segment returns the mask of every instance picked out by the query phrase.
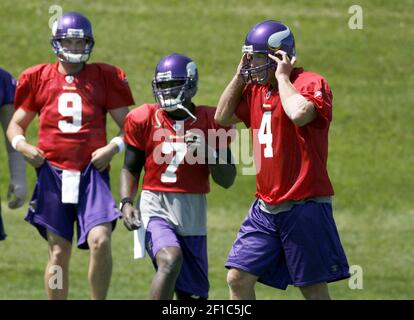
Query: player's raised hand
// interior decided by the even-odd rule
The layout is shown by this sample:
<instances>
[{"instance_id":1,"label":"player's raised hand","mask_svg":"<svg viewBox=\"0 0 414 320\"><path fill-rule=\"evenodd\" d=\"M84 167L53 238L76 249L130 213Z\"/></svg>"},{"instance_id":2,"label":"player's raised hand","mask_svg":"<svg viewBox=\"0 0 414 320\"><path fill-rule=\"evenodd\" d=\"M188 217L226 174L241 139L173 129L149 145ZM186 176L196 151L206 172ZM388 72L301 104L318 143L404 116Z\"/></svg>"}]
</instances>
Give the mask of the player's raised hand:
<instances>
[{"instance_id":1,"label":"player's raised hand","mask_svg":"<svg viewBox=\"0 0 414 320\"><path fill-rule=\"evenodd\" d=\"M131 204L129 203L125 203L125 204L122 208L122 214L124 225L129 231L131 231L139 229L142 225L141 215L140 211Z\"/></svg>"},{"instance_id":2,"label":"player's raised hand","mask_svg":"<svg viewBox=\"0 0 414 320\"><path fill-rule=\"evenodd\" d=\"M247 64L248 58L246 53L244 53L241 58L241 59L237 68L237 76L239 76L240 72L242 67Z\"/></svg>"},{"instance_id":3,"label":"player's raised hand","mask_svg":"<svg viewBox=\"0 0 414 320\"><path fill-rule=\"evenodd\" d=\"M293 57L291 61L290 59L286 52L282 50L277 50L279 51L276 51L275 55L268 54L269 58L270 58L276 62L277 62L277 67L275 73L276 80L280 78L285 77L289 78L291 73L293 69L293 67L296 61L296 57Z\"/></svg>"},{"instance_id":4,"label":"player's raised hand","mask_svg":"<svg viewBox=\"0 0 414 320\"><path fill-rule=\"evenodd\" d=\"M20 141L17 145L17 151L19 151L24 157L27 162L35 168L39 167L44 163L45 159L43 150L40 149L30 144L25 141Z\"/></svg>"},{"instance_id":5,"label":"player's raised hand","mask_svg":"<svg viewBox=\"0 0 414 320\"><path fill-rule=\"evenodd\" d=\"M109 143L111 144L109 144L94 151L92 154L91 163L95 166L97 170L101 172L105 170L108 166L113 157L117 152L117 148L116 145Z\"/></svg>"}]
</instances>

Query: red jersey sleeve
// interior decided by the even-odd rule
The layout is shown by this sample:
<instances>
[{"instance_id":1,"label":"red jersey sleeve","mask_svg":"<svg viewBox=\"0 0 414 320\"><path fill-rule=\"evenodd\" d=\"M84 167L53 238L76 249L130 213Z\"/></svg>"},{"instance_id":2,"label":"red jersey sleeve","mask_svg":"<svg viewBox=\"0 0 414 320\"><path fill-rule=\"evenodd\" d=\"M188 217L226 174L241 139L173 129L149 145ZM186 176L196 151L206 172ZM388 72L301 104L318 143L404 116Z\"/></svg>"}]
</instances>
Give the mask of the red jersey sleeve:
<instances>
[{"instance_id":1,"label":"red jersey sleeve","mask_svg":"<svg viewBox=\"0 0 414 320\"><path fill-rule=\"evenodd\" d=\"M251 85L249 85L245 87L245 88L240 102L236 109L235 113L236 115L246 126L248 128L251 126L250 121L250 107L249 107L251 96Z\"/></svg>"},{"instance_id":2,"label":"red jersey sleeve","mask_svg":"<svg viewBox=\"0 0 414 320\"><path fill-rule=\"evenodd\" d=\"M148 112L146 105L143 105L129 112L125 120L124 125L124 139L126 143L140 150L145 151L146 147L145 142L145 137L146 137L145 133L147 124Z\"/></svg>"},{"instance_id":3,"label":"red jersey sleeve","mask_svg":"<svg viewBox=\"0 0 414 320\"><path fill-rule=\"evenodd\" d=\"M36 90L34 89L36 85L30 74L22 73L18 81L16 89L14 107L15 105L15 110L21 108L27 111L39 112L38 107L35 102L35 94Z\"/></svg>"},{"instance_id":4,"label":"red jersey sleeve","mask_svg":"<svg viewBox=\"0 0 414 320\"><path fill-rule=\"evenodd\" d=\"M104 71L105 69L106 94L106 110L114 109L127 106L134 105L134 100L125 74L123 70L119 68L111 66L105 66Z\"/></svg>"},{"instance_id":5,"label":"red jersey sleeve","mask_svg":"<svg viewBox=\"0 0 414 320\"><path fill-rule=\"evenodd\" d=\"M309 124L318 127L323 127L332 120L332 102L333 98L331 90L327 82L324 78L320 77L315 77L300 89L300 94L304 96L307 100L311 101L314 105L319 114L317 118Z\"/></svg>"}]
</instances>

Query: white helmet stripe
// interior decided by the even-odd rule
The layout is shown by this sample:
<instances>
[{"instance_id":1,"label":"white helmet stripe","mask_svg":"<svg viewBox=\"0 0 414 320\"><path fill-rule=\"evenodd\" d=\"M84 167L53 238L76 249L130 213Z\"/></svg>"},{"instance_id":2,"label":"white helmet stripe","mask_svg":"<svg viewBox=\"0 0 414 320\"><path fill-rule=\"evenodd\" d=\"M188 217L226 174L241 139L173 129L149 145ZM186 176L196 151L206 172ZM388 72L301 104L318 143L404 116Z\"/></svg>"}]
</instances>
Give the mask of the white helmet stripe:
<instances>
[{"instance_id":1,"label":"white helmet stripe","mask_svg":"<svg viewBox=\"0 0 414 320\"><path fill-rule=\"evenodd\" d=\"M195 63L192 61L188 63L186 67L187 75L187 77L191 78L195 77L197 71L197 67Z\"/></svg>"},{"instance_id":2,"label":"white helmet stripe","mask_svg":"<svg viewBox=\"0 0 414 320\"><path fill-rule=\"evenodd\" d=\"M278 48L281 46L281 42L291 34L290 30L287 26L287 29L273 34L269 37L268 41L268 45L272 48Z\"/></svg>"}]
</instances>

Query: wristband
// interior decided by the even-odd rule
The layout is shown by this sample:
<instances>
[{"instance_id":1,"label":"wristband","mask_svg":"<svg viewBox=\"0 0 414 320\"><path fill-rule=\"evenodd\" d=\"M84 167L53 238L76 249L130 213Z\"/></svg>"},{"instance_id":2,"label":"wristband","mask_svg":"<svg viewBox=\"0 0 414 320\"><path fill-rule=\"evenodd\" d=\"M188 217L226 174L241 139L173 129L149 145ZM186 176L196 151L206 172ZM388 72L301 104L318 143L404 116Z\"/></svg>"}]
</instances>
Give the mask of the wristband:
<instances>
[{"instance_id":1,"label":"wristband","mask_svg":"<svg viewBox=\"0 0 414 320\"><path fill-rule=\"evenodd\" d=\"M127 203L131 203L129 204L133 205L133 199L129 197L124 197L126 198L121 199L119 207L119 209L122 213L123 206Z\"/></svg>"},{"instance_id":2,"label":"wristband","mask_svg":"<svg viewBox=\"0 0 414 320\"><path fill-rule=\"evenodd\" d=\"M12 139L11 143L12 147L16 150L17 150L16 147L17 147L17 143L23 140L26 141L26 138L22 135L17 135Z\"/></svg>"},{"instance_id":3,"label":"wristband","mask_svg":"<svg viewBox=\"0 0 414 320\"><path fill-rule=\"evenodd\" d=\"M115 137L109 142L111 143L115 143L117 146L119 151L117 152L119 153L123 152L125 148L125 144L123 138L119 137Z\"/></svg>"}]
</instances>

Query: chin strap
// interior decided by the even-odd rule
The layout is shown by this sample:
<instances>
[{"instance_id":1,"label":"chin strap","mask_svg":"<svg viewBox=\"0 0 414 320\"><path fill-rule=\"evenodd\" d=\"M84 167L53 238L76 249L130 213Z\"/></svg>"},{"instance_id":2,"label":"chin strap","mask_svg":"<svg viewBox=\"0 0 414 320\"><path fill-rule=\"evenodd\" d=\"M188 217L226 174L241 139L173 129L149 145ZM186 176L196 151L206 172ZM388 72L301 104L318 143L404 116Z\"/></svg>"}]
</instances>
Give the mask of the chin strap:
<instances>
[{"instance_id":1,"label":"chin strap","mask_svg":"<svg viewBox=\"0 0 414 320\"><path fill-rule=\"evenodd\" d=\"M179 109L183 110L193 119L192 123L194 123L197 119L197 117L191 113L188 109L181 104L178 104L176 110ZM155 128L160 128L162 127L161 122L159 119L158 114L163 109L157 109L155 113L155 117L156 123Z\"/></svg>"},{"instance_id":2,"label":"chin strap","mask_svg":"<svg viewBox=\"0 0 414 320\"><path fill-rule=\"evenodd\" d=\"M61 62L72 63L74 64L87 62L89 58L89 54L78 54L64 53L60 53L62 54L58 56Z\"/></svg>"},{"instance_id":3,"label":"chin strap","mask_svg":"<svg viewBox=\"0 0 414 320\"><path fill-rule=\"evenodd\" d=\"M61 45L60 41L55 41L53 47L54 51L60 61L68 63L78 63L87 62L89 59L91 52L90 46L88 44L83 53L72 53L66 49Z\"/></svg>"},{"instance_id":4,"label":"chin strap","mask_svg":"<svg viewBox=\"0 0 414 320\"><path fill-rule=\"evenodd\" d=\"M178 109L184 110L191 118L193 118L194 121L193 122L197 120L197 117L190 112L186 107L181 104L178 104L177 106L177 110Z\"/></svg>"},{"instance_id":5,"label":"chin strap","mask_svg":"<svg viewBox=\"0 0 414 320\"><path fill-rule=\"evenodd\" d=\"M157 124L156 124L155 128L159 128L163 127L161 125L161 123L158 117L158 113L162 110L161 109L157 109L155 115L155 119Z\"/></svg>"}]
</instances>

